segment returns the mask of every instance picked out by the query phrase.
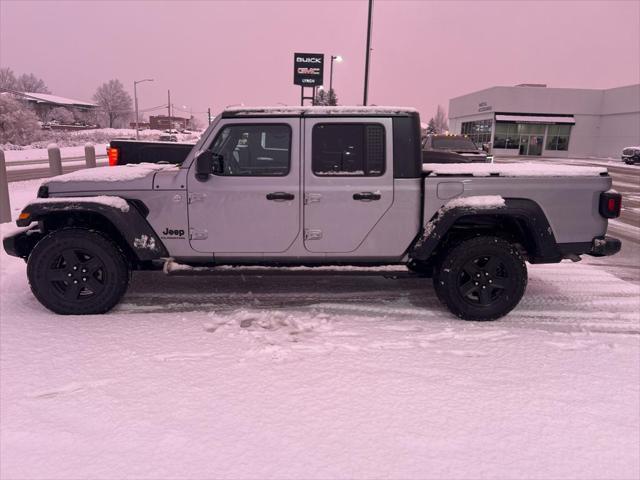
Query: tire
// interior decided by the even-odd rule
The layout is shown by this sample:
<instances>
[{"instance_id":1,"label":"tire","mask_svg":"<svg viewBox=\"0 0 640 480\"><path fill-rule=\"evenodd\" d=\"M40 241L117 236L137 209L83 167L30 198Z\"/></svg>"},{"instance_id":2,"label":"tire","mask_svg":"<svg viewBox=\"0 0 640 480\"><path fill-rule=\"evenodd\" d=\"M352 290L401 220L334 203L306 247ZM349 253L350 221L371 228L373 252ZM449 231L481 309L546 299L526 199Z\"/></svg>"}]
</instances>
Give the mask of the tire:
<instances>
[{"instance_id":1,"label":"tire","mask_svg":"<svg viewBox=\"0 0 640 480\"><path fill-rule=\"evenodd\" d=\"M494 320L508 314L519 302L524 294L527 283L527 268L519 251L515 246L500 238L484 236L466 240L455 246L445 254L434 276L434 287L438 298L453 314L465 320L482 321Z\"/></svg>"},{"instance_id":2,"label":"tire","mask_svg":"<svg viewBox=\"0 0 640 480\"><path fill-rule=\"evenodd\" d=\"M128 264L120 248L111 240L101 233L81 228L71 228L52 232L39 241L30 254L27 264L27 274L32 292L42 305L56 313L66 315L80 315L105 313L114 307L126 292L129 281L129 271Z\"/></svg>"}]
</instances>

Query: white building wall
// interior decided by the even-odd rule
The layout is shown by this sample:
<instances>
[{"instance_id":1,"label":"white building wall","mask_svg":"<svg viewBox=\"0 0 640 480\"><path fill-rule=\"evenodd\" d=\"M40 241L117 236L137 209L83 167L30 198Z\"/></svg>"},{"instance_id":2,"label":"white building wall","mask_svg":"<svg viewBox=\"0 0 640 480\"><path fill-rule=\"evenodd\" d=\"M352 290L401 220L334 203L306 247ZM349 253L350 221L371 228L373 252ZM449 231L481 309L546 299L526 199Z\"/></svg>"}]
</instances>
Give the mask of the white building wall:
<instances>
[{"instance_id":1,"label":"white building wall","mask_svg":"<svg viewBox=\"0 0 640 480\"><path fill-rule=\"evenodd\" d=\"M572 128L568 152L543 150L543 156L555 156L586 157L594 156L618 158L623 147L631 145L640 145L640 84L604 90L533 87L493 87L451 99L449 105L449 120L451 133L460 133L462 122L493 118L495 112L520 114L552 114L573 115L576 123ZM495 153L515 154L513 150L502 151L496 149ZM480 108L488 111L479 112Z\"/></svg>"}]
</instances>

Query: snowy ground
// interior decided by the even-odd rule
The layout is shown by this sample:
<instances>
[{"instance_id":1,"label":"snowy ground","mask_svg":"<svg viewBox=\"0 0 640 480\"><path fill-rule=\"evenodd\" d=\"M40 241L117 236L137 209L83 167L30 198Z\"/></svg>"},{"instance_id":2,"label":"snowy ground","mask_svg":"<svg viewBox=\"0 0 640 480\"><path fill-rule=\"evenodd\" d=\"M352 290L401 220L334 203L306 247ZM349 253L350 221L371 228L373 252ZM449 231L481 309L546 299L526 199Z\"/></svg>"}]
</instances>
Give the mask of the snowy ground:
<instances>
[{"instance_id":1,"label":"snowy ground","mask_svg":"<svg viewBox=\"0 0 640 480\"><path fill-rule=\"evenodd\" d=\"M640 288L616 278L593 265L567 263L530 267L530 284L519 308L499 322L471 323L455 320L438 304L429 281L401 276L314 275L304 272L275 276L257 274L188 277L146 273L135 275L130 290L117 310L105 316L59 317L45 311L29 292L23 262L0 253L0 408L0 478L595 478L639 478L640 402ZM15 211L37 188L37 181L10 184ZM4 223L2 233L13 227Z\"/></svg>"}]
</instances>

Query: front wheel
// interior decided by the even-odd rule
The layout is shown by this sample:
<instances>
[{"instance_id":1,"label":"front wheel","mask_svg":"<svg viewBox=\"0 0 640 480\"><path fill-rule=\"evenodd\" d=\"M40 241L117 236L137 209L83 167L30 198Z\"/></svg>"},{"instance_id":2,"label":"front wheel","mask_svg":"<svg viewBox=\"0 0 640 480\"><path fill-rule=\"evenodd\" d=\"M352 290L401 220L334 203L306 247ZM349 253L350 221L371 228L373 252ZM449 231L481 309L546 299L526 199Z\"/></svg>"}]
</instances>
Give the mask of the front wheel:
<instances>
[{"instance_id":1,"label":"front wheel","mask_svg":"<svg viewBox=\"0 0 640 480\"><path fill-rule=\"evenodd\" d=\"M525 263L518 249L507 241L497 237L478 237L461 242L446 253L434 277L434 287L438 297L452 313L465 320L487 321L499 318L507 314L518 304L525 292L527 281L527 271Z\"/></svg>"},{"instance_id":2,"label":"front wheel","mask_svg":"<svg viewBox=\"0 0 640 480\"><path fill-rule=\"evenodd\" d=\"M101 233L79 228L71 228L52 232L38 242L28 258L27 273L31 289L36 298L47 308L58 314L74 314L79 315L105 313L115 306L126 292L129 280L129 269L123 254L116 244Z\"/></svg>"}]
</instances>

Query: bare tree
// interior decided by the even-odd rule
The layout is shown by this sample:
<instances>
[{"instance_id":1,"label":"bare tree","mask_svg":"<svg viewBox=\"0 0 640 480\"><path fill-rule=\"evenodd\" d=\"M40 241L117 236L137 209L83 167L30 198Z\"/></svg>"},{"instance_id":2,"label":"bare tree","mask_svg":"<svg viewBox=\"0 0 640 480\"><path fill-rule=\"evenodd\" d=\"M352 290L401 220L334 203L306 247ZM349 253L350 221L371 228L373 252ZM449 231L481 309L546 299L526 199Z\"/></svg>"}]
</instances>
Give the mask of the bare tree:
<instances>
[{"instance_id":1,"label":"bare tree","mask_svg":"<svg viewBox=\"0 0 640 480\"><path fill-rule=\"evenodd\" d=\"M7 68L0 68L0 91L16 90L17 84L17 80L14 73L10 68L6 67Z\"/></svg>"},{"instance_id":2,"label":"bare tree","mask_svg":"<svg viewBox=\"0 0 640 480\"><path fill-rule=\"evenodd\" d=\"M39 93L43 93L47 94L50 93L45 83L42 79L35 76L35 75L31 73L29 74L23 74L17 78L17 90L22 92Z\"/></svg>"},{"instance_id":3,"label":"bare tree","mask_svg":"<svg viewBox=\"0 0 640 480\"><path fill-rule=\"evenodd\" d=\"M435 133L441 134L447 132L449 128L448 125L448 121L446 113L444 109L441 105L438 105L435 117L433 117L434 123Z\"/></svg>"},{"instance_id":4,"label":"bare tree","mask_svg":"<svg viewBox=\"0 0 640 480\"><path fill-rule=\"evenodd\" d=\"M37 117L33 111L21 103L7 95L0 95L0 144L9 143L20 145L26 145L35 140L40 132L40 127Z\"/></svg>"},{"instance_id":5,"label":"bare tree","mask_svg":"<svg viewBox=\"0 0 640 480\"><path fill-rule=\"evenodd\" d=\"M133 109L132 100L130 96L124 89L122 84L119 80L115 79L102 84L97 90L93 97L94 101L100 106L108 118L110 128L112 128L115 120L129 117Z\"/></svg>"}]
</instances>

